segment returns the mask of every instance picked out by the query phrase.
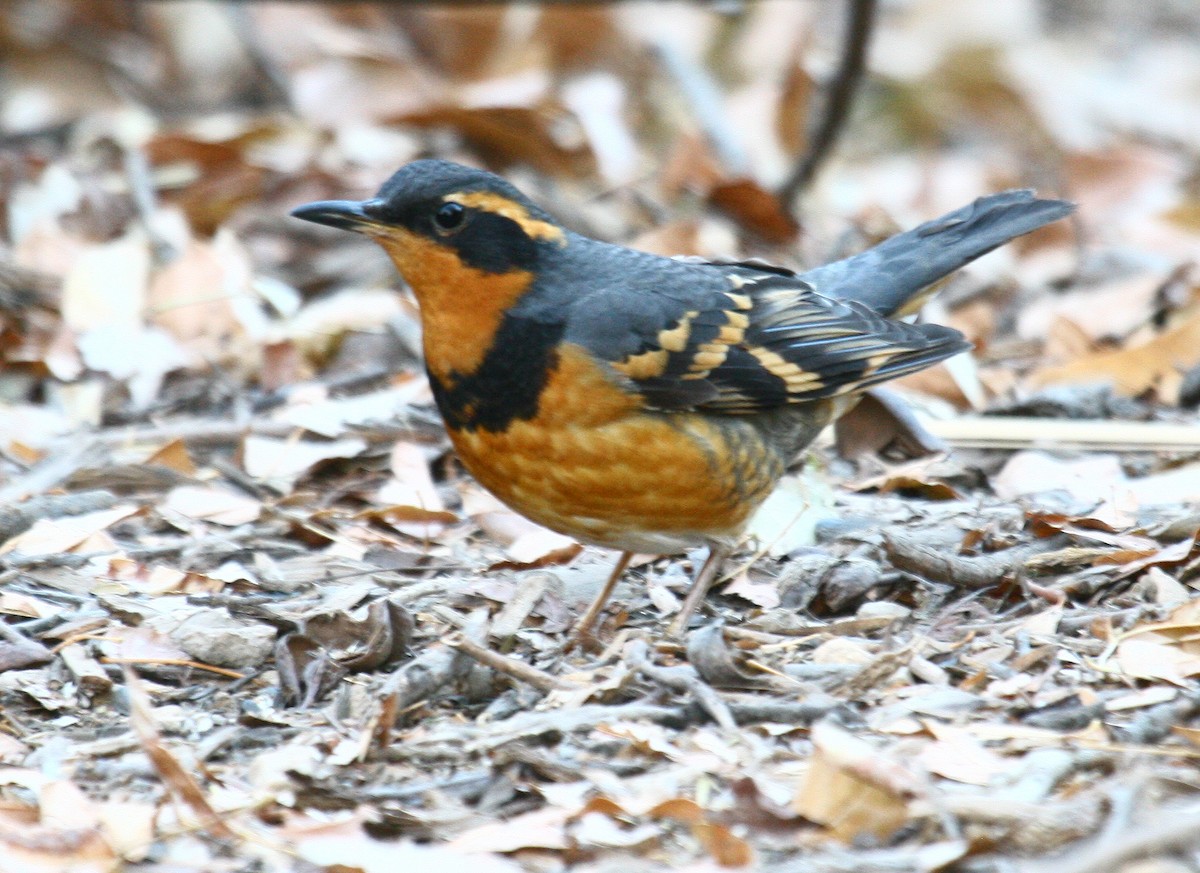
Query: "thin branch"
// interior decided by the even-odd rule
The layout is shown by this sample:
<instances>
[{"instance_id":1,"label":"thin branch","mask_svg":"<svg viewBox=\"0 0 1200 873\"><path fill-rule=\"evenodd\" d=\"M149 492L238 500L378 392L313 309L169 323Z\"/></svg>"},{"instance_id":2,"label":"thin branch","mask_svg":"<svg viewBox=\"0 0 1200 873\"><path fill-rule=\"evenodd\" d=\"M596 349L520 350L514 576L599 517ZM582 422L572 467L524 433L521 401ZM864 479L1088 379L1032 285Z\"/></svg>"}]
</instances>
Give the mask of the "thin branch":
<instances>
[{"instance_id":1,"label":"thin branch","mask_svg":"<svg viewBox=\"0 0 1200 873\"><path fill-rule=\"evenodd\" d=\"M576 687L571 683L561 680L529 664L493 651L469 639L458 631L445 637L444 641L447 646L467 656L486 667L491 668L513 679L527 684L544 693L548 693L555 690L569 690Z\"/></svg>"},{"instance_id":2,"label":"thin branch","mask_svg":"<svg viewBox=\"0 0 1200 873\"><path fill-rule=\"evenodd\" d=\"M874 25L877 0L849 0L849 13L839 66L830 82L822 116L811 139L807 152L781 189L779 197L782 203L790 205L802 190L809 185L831 151L847 121L854 98L864 73L867 51Z\"/></svg>"}]
</instances>

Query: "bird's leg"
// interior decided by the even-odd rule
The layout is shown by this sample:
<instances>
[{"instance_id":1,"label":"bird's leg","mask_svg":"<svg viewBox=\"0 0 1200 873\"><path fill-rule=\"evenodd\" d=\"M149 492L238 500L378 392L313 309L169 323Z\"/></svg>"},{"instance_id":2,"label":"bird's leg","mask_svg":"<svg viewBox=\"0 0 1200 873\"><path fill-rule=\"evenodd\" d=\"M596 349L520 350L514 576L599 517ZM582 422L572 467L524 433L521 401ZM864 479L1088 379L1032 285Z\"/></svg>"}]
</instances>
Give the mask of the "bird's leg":
<instances>
[{"instance_id":1,"label":"bird's leg","mask_svg":"<svg viewBox=\"0 0 1200 873\"><path fill-rule=\"evenodd\" d=\"M593 625L609 599L615 587L634 556L634 552L624 550L618 559L610 575L600 591L576 623L566 645L567 650L573 648L589 636Z\"/></svg>"},{"instance_id":2,"label":"bird's leg","mask_svg":"<svg viewBox=\"0 0 1200 873\"><path fill-rule=\"evenodd\" d=\"M686 629L691 616L703 599L725 560L733 550L729 547L713 545L706 560L702 566L690 588L681 607L668 628L668 636L680 637Z\"/></svg>"}]
</instances>

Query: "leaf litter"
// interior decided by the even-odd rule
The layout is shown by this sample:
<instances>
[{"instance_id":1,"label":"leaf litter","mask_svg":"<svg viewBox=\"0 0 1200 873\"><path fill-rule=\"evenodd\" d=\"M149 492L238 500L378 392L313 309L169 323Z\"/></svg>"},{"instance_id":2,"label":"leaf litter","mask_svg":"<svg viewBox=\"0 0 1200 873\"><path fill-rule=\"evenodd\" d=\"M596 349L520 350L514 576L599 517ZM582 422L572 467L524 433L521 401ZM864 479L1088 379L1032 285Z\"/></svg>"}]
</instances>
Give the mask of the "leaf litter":
<instances>
[{"instance_id":1,"label":"leaf litter","mask_svg":"<svg viewBox=\"0 0 1200 873\"><path fill-rule=\"evenodd\" d=\"M1169 870L1194 868L1200 659L1200 457L1194 437L1200 386L1194 103L1200 19L1187 4L902 2L880 9L865 89L847 135L797 205L780 198L839 54L838 15L774 1L740 7L195 4L133 7L66 1L0 9L7 77L0 84L0 565L0 871L229 870L791 870ZM454 461L419 366L419 317L385 261L360 241L287 220L288 208L311 199L367 195L402 162L427 154L499 169L581 231L667 253L752 258L798 267L833 258L999 188L1027 185L1079 201L1078 217L999 250L950 280L929 317L965 329L977 351L868 400L768 502L696 630L677 643L658 635L704 555L638 557L604 617L594 649L565 650L571 623L605 579L612 557L535 526L483 494Z\"/></svg>"}]
</instances>

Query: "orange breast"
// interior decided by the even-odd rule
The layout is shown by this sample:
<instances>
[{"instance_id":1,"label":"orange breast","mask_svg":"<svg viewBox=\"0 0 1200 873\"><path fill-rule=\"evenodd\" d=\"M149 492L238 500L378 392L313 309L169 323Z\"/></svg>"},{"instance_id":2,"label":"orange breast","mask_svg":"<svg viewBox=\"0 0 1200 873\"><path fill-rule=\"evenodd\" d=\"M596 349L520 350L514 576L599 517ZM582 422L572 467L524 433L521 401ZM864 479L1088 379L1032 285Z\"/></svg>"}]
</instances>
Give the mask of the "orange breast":
<instances>
[{"instance_id":1,"label":"orange breast","mask_svg":"<svg viewBox=\"0 0 1200 873\"><path fill-rule=\"evenodd\" d=\"M483 485L518 512L547 527L595 545L646 552L668 552L710 541L733 539L783 471L781 462L766 448L749 422L731 417L708 417L693 413L656 413L644 411L638 398L621 390L585 352L572 346L563 346L532 420L513 420L501 433L477 429L451 430L451 437L465 466Z\"/></svg>"}]
</instances>

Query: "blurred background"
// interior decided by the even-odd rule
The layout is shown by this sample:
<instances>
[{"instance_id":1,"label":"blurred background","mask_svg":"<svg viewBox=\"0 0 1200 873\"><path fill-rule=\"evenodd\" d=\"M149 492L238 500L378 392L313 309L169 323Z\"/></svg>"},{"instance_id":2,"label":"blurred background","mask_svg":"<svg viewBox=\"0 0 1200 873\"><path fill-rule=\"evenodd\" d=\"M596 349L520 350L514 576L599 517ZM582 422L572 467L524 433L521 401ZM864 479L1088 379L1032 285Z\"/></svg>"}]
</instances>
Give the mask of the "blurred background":
<instances>
[{"instance_id":1,"label":"blurred background","mask_svg":"<svg viewBox=\"0 0 1200 873\"><path fill-rule=\"evenodd\" d=\"M222 365L234 383L277 388L326 368L347 335L389 323L415 349L411 305L378 291L397 285L390 267L367 243L289 220L288 208L315 198L367 196L402 163L421 156L449 158L501 171L579 231L663 253L764 258L793 267L823 261L995 190L1023 185L1080 202L1079 216L995 253L956 281L936 312L976 340L975 367L919 375L913 384L957 407L983 409L1059 383L1115 380L1121 394L1180 404L1200 397L1188 375L1200 358L1200 326L1135 361L1112 364L1103 354L1152 341L1192 317L1200 233L1200 8L1187 0L1085 2L1081 0L890 0L879 4L866 50L867 68L838 137L808 184L796 180L830 102L829 84L845 57L850 4L836 0L764 0L750 3L470 4L135 2L108 0L10 0L0 7L0 271L5 319L0 395L11 403L39 397L73 423L115 420L196 401L186 375Z\"/></svg>"},{"instance_id":2,"label":"blurred background","mask_svg":"<svg viewBox=\"0 0 1200 873\"><path fill-rule=\"evenodd\" d=\"M1200 5L1194 0L798 0L525 4L0 0L0 867L0 871L446 870L722 870L763 860L770 870L1013 870L1012 853L1055 855L1055 870L1130 870L1156 846L1163 858L1136 870L1184 870L1182 846L1200 831L1195 799L1200 553ZM901 385L924 425L959 450L900 462L864 442L857 467L821 447L766 515L776 528L705 608L723 619L678 646L658 636L701 555L642 561L607 616L608 654L563 653L563 635L610 570L612 555L581 547L507 512L458 471L420 368L419 315L385 256L367 240L287 216L308 200L369 197L401 164L421 156L451 159L501 172L576 231L662 253L817 265L1008 187L1076 200L1078 214L994 252L954 277L921 317L961 328L976 348ZM807 729L827 712L871 741ZM488 642L489 667L463 655L466 639ZM1094 833L1097 841L1064 867L1058 852Z\"/></svg>"}]
</instances>

